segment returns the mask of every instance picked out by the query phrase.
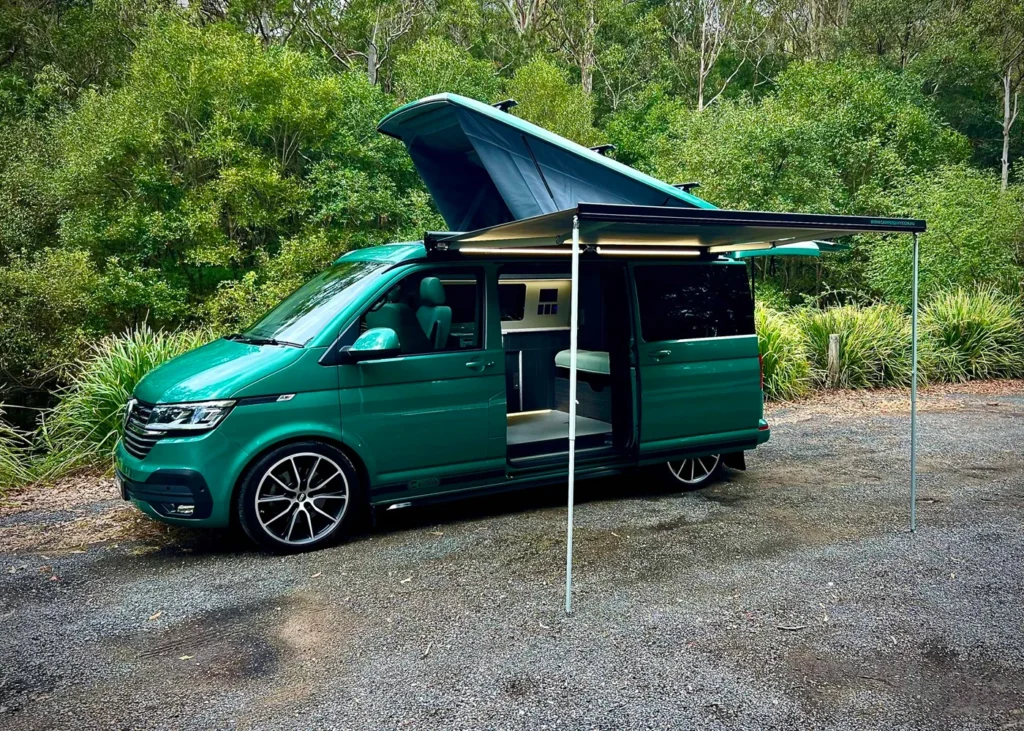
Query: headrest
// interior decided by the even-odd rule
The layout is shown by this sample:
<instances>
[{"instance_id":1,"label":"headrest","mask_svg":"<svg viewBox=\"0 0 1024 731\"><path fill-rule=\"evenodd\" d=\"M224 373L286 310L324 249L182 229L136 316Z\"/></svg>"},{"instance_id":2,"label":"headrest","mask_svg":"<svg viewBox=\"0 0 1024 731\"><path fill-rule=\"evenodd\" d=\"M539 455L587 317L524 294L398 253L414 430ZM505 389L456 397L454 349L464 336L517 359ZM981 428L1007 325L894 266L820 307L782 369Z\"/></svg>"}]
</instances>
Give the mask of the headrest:
<instances>
[{"instance_id":1,"label":"headrest","mask_svg":"<svg viewBox=\"0 0 1024 731\"><path fill-rule=\"evenodd\" d=\"M419 296L421 306L440 306L445 304L445 293L444 288L440 280L436 277L426 277L421 282Z\"/></svg>"}]
</instances>

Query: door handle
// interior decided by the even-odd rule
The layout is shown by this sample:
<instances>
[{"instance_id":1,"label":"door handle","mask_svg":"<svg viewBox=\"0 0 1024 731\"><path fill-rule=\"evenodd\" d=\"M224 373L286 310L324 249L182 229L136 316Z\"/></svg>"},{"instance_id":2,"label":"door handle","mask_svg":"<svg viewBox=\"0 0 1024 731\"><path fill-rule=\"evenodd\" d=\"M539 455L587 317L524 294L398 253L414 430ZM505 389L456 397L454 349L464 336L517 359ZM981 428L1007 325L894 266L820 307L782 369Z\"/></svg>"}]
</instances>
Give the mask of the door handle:
<instances>
[{"instance_id":1,"label":"door handle","mask_svg":"<svg viewBox=\"0 0 1024 731\"><path fill-rule=\"evenodd\" d=\"M466 367L475 370L481 371L494 365L494 361L487 361L485 362L479 359L475 359L465 363Z\"/></svg>"},{"instance_id":2,"label":"door handle","mask_svg":"<svg viewBox=\"0 0 1024 731\"><path fill-rule=\"evenodd\" d=\"M664 349L660 350L656 350L649 353L650 357L656 360L659 360L668 356L672 354L672 351L668 349Z\"/></svg>"}]
</instances>

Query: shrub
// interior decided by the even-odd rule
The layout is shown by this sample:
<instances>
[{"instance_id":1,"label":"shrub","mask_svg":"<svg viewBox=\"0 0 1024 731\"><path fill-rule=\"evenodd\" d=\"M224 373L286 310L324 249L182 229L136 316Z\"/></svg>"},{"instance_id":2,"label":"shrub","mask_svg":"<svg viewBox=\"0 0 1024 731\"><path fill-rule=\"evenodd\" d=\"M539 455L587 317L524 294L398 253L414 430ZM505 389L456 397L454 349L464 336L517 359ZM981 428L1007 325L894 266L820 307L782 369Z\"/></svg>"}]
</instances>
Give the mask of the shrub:
<instances>
[{"instance_id":1,"label":"shrub","mask_svg":"<svg viewBox=\"0 0 1024 731\"><path fill-rule=\"evenodd\" d=\"M922 339L927 341L927 371L932 379L950 382L962 382L975 379L1024 376L1024 315L1017 300L993 289L984 287L974 291L960 289L942 294L931 301L922 309L920 321Z\"/></svg>"},{"instance_id":2,"label":"shrub","mask_svg":"<svg viewBox=\"0 0 1024 731\"><path fill-rule=\"evenodd\" d=\"M17 487L29 481L31 474L29 456L29 441L23 434L2 420L4 410L0 409L0 498L11 488Z\"/></svg>"},{"instance_id":3,"label":"shrub","mask_svg":"<svg viewBox=\"0 0 1024 731\"><path fill-rule=\"evenodd\" d=\"M807 349L813 382L818 386L832 385L844 388L867 388L888 385L909 385L911 376L911 344L909 319L901 309L886 305L860 306L856 304L824 310L805 309L798 312L796 322L802 332ZM839 335L839 372L836 384L828 384L827 357L830 333Z\"/></svg>"},{"instance_id":4,"label":"shrub","mask_svg":"<svg viewBox=\"0 0 1024 731\"><path fill-rule=\"evenodd\" d=\"M759 351L762 359L764 378L764 389L767 397L774 400L790 400L806 394L811 385L810 370L805 346L800 330L787 315L767 307L758 306L755 312L755 320L759 341Z\"/></svg>"},{"instance_id":5,"label":"shrub","mask_svg":"<svg viewBox=\"0 0 1024 731\"><path fill-rule=\"evenodd\" d=\"M43 424L40 433L41 446L45 448L46 456L40 470L42 476L51 478L80 467L103 463L110 457L121 433L123 409L138 383L145 374L162 363L209 340L206 333L184 331L174 332L156 331L145 325L116 336L108 336L92 346L92 352L72 378L71 384L59 393L60 401Z\"/></svg>"},{"instance_id":6,"label":"shrub","mask_svg":"<svg viewBox=\"0 0 1024 731\"><path fill-rule=\"evenodd\" d=\"M923 302L954 288L990 285L1006 292L1018 292L1024 272L1017 257L1024 240L1023 200L1018 190L1001 191L997 175L963 166L953 166L931 171L896 187L887 206L891 213L923 218L928 221L928 230L920 235L920 294ZM869 257L866 269L867 283L888 302L909 307L912 295L912 238L906 235L865 236Z\"/></svg>"}]
</instances>

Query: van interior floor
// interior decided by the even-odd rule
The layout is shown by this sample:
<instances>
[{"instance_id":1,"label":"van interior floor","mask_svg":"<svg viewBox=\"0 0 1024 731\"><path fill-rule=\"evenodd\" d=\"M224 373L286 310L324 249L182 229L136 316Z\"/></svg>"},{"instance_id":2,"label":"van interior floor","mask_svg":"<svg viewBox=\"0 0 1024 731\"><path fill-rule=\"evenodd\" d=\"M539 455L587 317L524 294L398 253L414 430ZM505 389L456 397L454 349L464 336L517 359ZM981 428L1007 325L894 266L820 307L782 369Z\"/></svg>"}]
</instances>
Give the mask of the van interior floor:
<instances>
[{"instance_id":1,"label":"van interior floor","mask_svg":"<svg viewBox=\"0 0 1024 731\"><path fill-rule=\"evenodd\" d=\"M508 414L507 421L507 437L508 453L511 458L568 452L568 436L569 414L559 410L552 409ZM610 445L612 437L612 425L604 421L577 415L576 428L576 447L582 449Z\"/></svg>"}]
</instances>

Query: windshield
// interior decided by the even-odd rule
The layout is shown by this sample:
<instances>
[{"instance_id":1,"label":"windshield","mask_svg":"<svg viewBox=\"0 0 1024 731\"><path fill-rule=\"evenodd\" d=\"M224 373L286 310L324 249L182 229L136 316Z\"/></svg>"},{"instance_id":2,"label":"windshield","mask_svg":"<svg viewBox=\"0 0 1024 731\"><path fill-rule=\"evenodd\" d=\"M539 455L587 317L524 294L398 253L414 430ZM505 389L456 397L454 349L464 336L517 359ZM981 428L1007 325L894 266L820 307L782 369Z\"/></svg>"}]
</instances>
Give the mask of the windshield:
<instances>
[{"instance_id":1,"label":"windshield","mask_svg":"<svg viewBox=\"0 0 1024 731\"><path fill-rule=\"evenodd\" d=\"M244 333L244 337L303 346L315 336L357 296L378 274L390 265L385 262L363 261L351 261L337 264L318 275L292 293L275 308Z\"/></svg>"}]
</instances>

